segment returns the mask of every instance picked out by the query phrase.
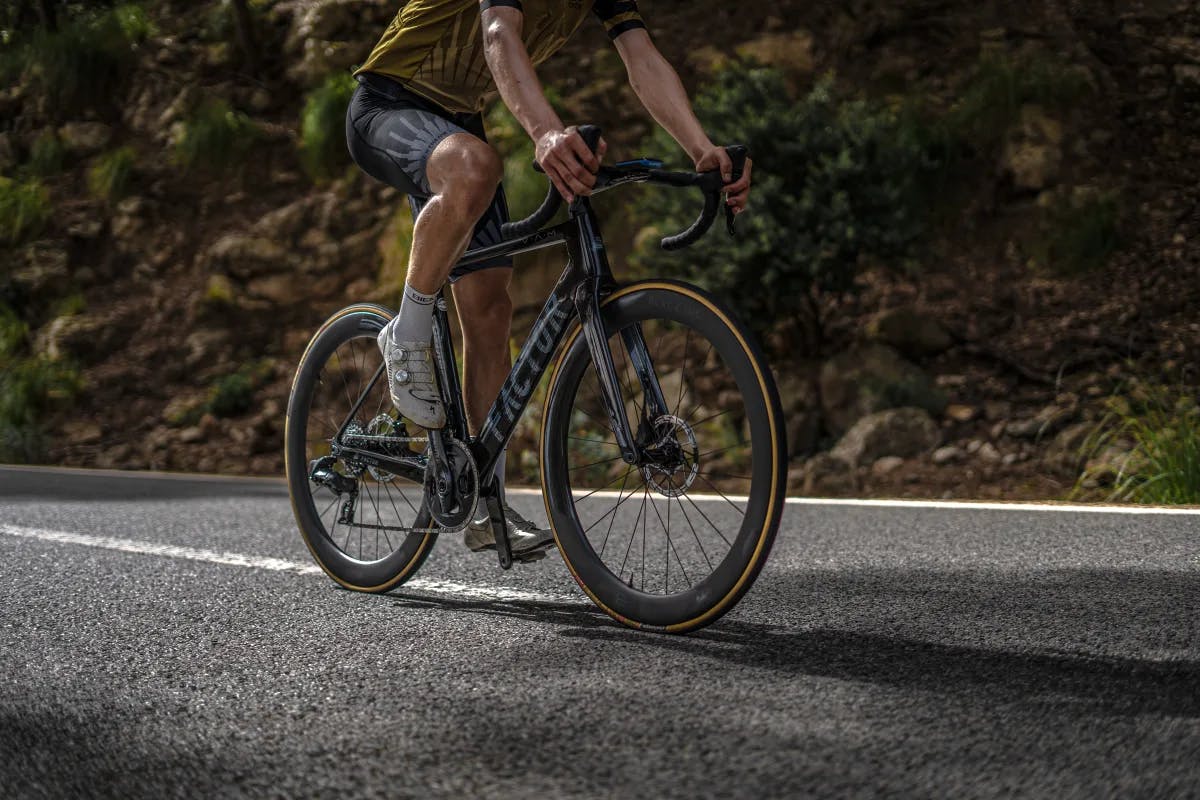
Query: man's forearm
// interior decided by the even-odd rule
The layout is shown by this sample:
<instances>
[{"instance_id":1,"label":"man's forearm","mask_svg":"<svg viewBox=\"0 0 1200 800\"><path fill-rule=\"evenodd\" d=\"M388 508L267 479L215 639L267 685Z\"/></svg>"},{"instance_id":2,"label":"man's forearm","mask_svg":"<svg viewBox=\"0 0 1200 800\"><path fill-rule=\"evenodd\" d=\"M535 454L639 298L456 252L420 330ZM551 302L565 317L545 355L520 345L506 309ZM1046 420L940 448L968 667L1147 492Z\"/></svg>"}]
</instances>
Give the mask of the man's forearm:
<instances>
[{"instance_id":1,"label":"man's forearm","mask_svg":"<svg viewBox=\"0 0 1200 800\"><path fill-rule=\"evenodd\" d=\"M675 69L655 50L634 61L629 68L630 84L645 107L654 118L687 152L695 162L713 148L713 144L703 129L692 108L690 100Z\"/></svg>"},{"instance_id":2,"label":"man's forearm","mask_svg":"<svg viewBox=\"0 0 1200 800\"><path fill-rule=\"evenodd\" d=\"M563 129L563 123L545 97L542 87L523 42L511 30L489 25L485 29L485 56L505 105L535 142L548 132Z\"/></svg>"}]
</instances>

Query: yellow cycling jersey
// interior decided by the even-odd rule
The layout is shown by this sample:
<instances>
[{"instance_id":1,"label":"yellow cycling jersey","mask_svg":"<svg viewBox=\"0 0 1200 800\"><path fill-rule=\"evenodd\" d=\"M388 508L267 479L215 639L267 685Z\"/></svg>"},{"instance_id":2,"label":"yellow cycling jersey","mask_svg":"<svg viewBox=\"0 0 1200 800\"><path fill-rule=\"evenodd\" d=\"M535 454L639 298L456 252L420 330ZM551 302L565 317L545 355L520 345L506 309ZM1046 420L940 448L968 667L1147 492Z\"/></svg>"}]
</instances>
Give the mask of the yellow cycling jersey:
<instances>
[{"instance_id":1,"label":"yellow cycling jersey","mask_svg":"<svg viewBox=\"0 0 1200 800\"><path fill-rule=\"evenodd\" d=\"M491 73L484 57L481 12L491 6L515 7L524 13L523 40L535 66L545 61L565 44L591 12L597 16L613 39L625 32L645 27L635 0L483 0L408 0L403 5L364 65L356 73L370 72L387 76L452 112L472 112L480 109L484 95L494 87Z\"/></svg>"}]
</instances>

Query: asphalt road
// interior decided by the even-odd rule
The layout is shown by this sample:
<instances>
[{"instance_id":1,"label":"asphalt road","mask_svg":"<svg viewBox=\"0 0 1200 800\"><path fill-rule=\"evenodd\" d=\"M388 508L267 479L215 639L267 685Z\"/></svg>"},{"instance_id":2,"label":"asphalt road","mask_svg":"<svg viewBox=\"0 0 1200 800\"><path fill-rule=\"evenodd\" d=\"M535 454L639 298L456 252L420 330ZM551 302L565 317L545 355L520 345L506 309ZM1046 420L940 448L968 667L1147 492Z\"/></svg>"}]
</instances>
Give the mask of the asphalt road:
<instances>
[{"instance_id":1,"label":"asphalt road","mask_svg":"<svg viewBox=\"0 0 1200 800\"><path fill-rule=\"evenodd\" d=\"M626 631L590 607L556 556L502 574L491 555L469 554L456 540L441 541L413 587L380 597L349 593L311 570L281 483L0 470L0 794L9 797L119 796L654 797L1197 797L1200 788L1200 516L918 506L789 505L775 553L752 592L724 621L694 636L670 637ZM513 497L519 509L540 517L536 496Z\"/></svg>"}]
</instances>

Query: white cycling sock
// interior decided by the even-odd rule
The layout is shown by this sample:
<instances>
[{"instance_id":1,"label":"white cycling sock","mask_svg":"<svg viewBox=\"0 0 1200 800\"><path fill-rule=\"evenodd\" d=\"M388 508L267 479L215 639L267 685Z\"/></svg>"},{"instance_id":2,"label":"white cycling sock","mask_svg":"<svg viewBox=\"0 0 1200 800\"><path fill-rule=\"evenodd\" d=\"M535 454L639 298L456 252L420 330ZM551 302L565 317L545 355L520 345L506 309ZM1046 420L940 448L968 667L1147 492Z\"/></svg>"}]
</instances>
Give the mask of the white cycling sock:
<instances>
[{"instance_id":1,"label":"white cycling sock","mask_svg":"<svg viewBox=\"0 0 1200 800\"><path fill-rule=\"evenodd\" d=\"M399 313L392 325L391 338L394 342L412 342L429 343L432 338L432 317L436 295L423 294L406 283Z\"/></svg>"}]
</instances>

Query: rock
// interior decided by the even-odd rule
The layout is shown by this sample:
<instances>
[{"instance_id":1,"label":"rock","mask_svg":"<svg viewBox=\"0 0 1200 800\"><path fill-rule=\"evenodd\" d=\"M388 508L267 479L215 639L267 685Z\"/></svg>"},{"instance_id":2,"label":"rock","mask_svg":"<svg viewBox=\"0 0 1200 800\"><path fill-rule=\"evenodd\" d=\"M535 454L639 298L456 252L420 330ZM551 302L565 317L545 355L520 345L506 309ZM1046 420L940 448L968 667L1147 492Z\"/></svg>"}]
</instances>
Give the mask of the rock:
<instances>
[{"instance_id":1,"label":"rock","mask_svg":"<svg viewBox=\"0 0 1200 800\"><path fill-rule=\"evenodd\" d=\"M957 462L962 460L966 454L958 448L953 446L947 446L936 449L932 456L933 463L940 466Z\"/></svg>"},{"instance_id":2,"label":"rock","mask_svg":"<svg viewBox=\"0 0 1200 800\"><path fill-rule=\"evenodd\" d=\"M97 362L125 343L141 323L141 315L134 310L125 310L118 313L94 314L78 314L57 317L39 332L35 345L37 350L52 359L71 359L87 364Z\"/></svg>"},{"instance_id":3,"label":"rock","mask_svg":"<svg viewBox=\"0 0 1200 800\"><path fill-rule=\"evenodd\" d=\"M58 135L65 149L69 154L79 157L93 155L103 150L112 140L113 132L110 126L97 122L70 122L59 128Z\"/></svg>"},{"instance_id":4,"label":"rock","mask_svg":"<svg viewBox=\"0 0 1200 800\"><path fill-rule=\"evenodd\" d=\"M865 333L871 340L890 346L909 357L919 357L939 354L953 346L953 339L937 319L912 307L882 311L867 322Z\"/></svg>"},{"instance_id":5,"label":"rock","mask_svg":"<svg viewBox=\"0 0 1200 800\"><path fill-rule=\"evenodd\" d=\"M312 297L316 297L322 294L311 289L305 282L297 281L293 275L287 274L275 274L251 280L246 287L247 294L254 298L268 300L277 305L291 305Z\"/></svg>"},{"instance_id":6,"label":"rock","mask_svg":"<svg viewBox=\"0 0 1200 800\"><path fill-rule=\"evenodd\" d=\"M822 367L819 381L825 422L834 433L842 433L863 416L887 409L907 406L921 408L931 414L940 415L946 406L946 398L925 372L903 358L893 349L884 345L872 344L849 350L831 359Z\"/></svg>"},{"instance_id":7,"label":"rock","mask_svg":"<svg viewBox=\"0 0 1200 800\"><path fill-rule=\"evenodd\" d=\"M1012 412L1012 403L1009 401L989 401L984 404L984 418L990 422L1005 420L1011 416Z\"/></svg>"},{"instance_id":8,"label":"rock","mask_svg":"<svg viewBox=\"0 0 1200 800\"><path fill-rule=\"evenodd\" d=\"M862 418L848 431L831 451L831 455L855 466L867 464L886 456L910 457L921 455L937 446L939 439L938 428L928 413L921 408L898 408L871 414Z\"/></svg>"},{"instance_id":9,"label":"rock","mask_svg":"<svg viewBox=\"0 0 1200 800\"><path fill-rule=\"evenodd\" d=\"M205 440L205 432L198 426L186 428L181 431L178 438L180 442L187 443L197 443Z\"/></svg>"},{"instance_id":10,"label":"rock","mask_svg":"<svg viewBox=\"0 0 1200 800\"><path fill-rule=\"evenodd\" d=\"M67 227L67 232L70 237L86 240L92 240L98 238L103 229L103 223L100 219L90 216L85 216L72 221Z\"/></svg>"},{"instance_id":11,"label":"rock","mask_svg":"<svg viewBox=\"0 0 1200 800\"><path fill-rule=\"evenodd\" d=\"M136 248L138 236L144 226L143 215L147 208L147 202L141 197L133 196L120 201L117 206L112 220L111 229L113 239L125 250Z\"/></svg>"},{"instance_id":12,"label":"rock","mask_svg":"<svg viewBox=\"0 0 1200 800\"><path fill-rule=\"evenodd\" d=\"M316 87L332 73L347 70L353 66L362 62L369 53L369 46L364 39L352 42L309 39L304 42L303 55L288 71L288 77L300 85L307 87Z\"/></svg>"},{"instance_id":13,"label":"rock","mask_svg":"<svg viewBox=\"0 0 1200 800\"><path fill-rule=\"evenodd\" d=\"M184 342L185 352L185 365L188 370L195 371L220 365L229 360L228 334L224 330L203 328L194 331L188 335Z\"/></svg>"},{"instance_id":14,"label":"rock","mask_svg":"<svg viewBox=\"0 0 1200 800\"><path fill-rule=\"evenodd\" d=\"M1011 176L1016 187L1034 191L1042 190L1057 181L1063 160L1063 131L1061 123L1049 117L1042 107L1034 105L1027 105L1022 108L1020 121L1009 134L1004 149L1002 168L1005 173Z\"/></svg>"},{"instance_id":15,"label":"rock","mask_svg":"<svg viewBox=\"0 0 1200 800\"><path fill-rule=\"evenodd\" d=\"M887 456L876 460L872 465L871 470L872 474L878 477L882 477L887 475L902 467L905 463L904 459L896 456Z\"/></svg>"},{"instance_id":16,"label":"rock","mask_svg":"<svg viewBox=\"0 0 1200 800\"><path fill-rule=\"evenodd\" d=\"M1194 89L1200 89L1200 65L1177 65L1174 69L1175 78L1180 85Z\"/></svg>"},{"instance_id":17,"label":"rock","mask_svg":"<svg viewBox=\"0 0 1200 800\"><path fill-rule=\"evenodd\" d=\"M810 496L839 495L856 491L858 487L858 481L854 469L848 463L829 454L824 453L811 457L804 465L802 490L805 495Z\"/></svg>"},{"instance_id":18,"label":"rock","mask_svg":"<svg viewBox=\"0 0 1200 800\"><path fill-rule=\"evenodd\" d=\"M1000 461L1002 457L1000 452L994 445L989 442L984 442L978 449L976 455L982 460L990 463L994 463Z\"/></svg>"},{"instance_id":19,"label":"rock","mask_svg":"<svg viewBox=\"0 0 1200 800\"><path fill-rule=\"evenodd\" d=\"M1077 475L1084 466L1087 454L1085 450L1086 444L1094 429L1094 425L1087 423L1080 423L1067 427L1057 434L1045 451L1043 462L1054 471L1071 476Z\"/></svg>"},{"instance_id":20,"label":"rock","mask_svg":"<svg viewBox=\"0 0 1200 800\"><path fill-rule=\"evenodd\" d=\"M219 239L205 254L206 265L208 269L216 271L223 267L236 276L242 278L289 269L292 265L293 258L291 253L276 242L269 239L238 233L231 233Z\"/></svg>"},{"instance_id":21,"label":"rock","mask_svg":"<svg viewBox=\"0 0 1200 800\"><path fill-rule=\"evenodd\" d=\"M778 68L790 79L794 82L812 75L815 69L814 50L814 36L806 30L788 32L766 33L738 46L736 52L741 58L750 59Z\"/></svg>"},{"instance_id":22,"label":"rock","mask_svg":"<svg viewBox=\"0 0 1200 800\"><path fill-rule=\"evenodd\" d=\"M87 420L72 419L64 423L61 428L62 437L73 444L86 444L98 442L103 437L103 431L97 423Z\"/></svg>"},{"instance_id":23,"label":"rock","mask_svg":"<svg viewBox=\"0 0 1200 800\"><path fill-rule=\"evenodd\" d=\"M1043 408L1035 417L1029 419L1013 421L1006 425L1004 431L1007 435L1017 438L1039 439L1057 432L1076 416L1076 407L1063 407L1055 405Z\"/></svg>"},{"instance_id":24,"label":"rock","mask_svg":"<svg viewBox=\"0 0 1200 800\"><path fill-rule=\"evenodd\" d=\"M66 245L53 241L40 241L28 246L24 251L25 265L11 274L11 282L18 290L32 298L47 299L65 294L70 285L69 256Z\"/></svg>"},{"instance_id":25,"label":"rock","mask_svg":"<svg viewBox=\"0 0 1200 800\"><path fill-rule=\"evenodd\" d=\"M967 423L972 421L978 417L979 413L979 409L972 406L957 404L950 404L945 410L945 416L952 421L959 423Z\"/></svg>"}]
</instances>

